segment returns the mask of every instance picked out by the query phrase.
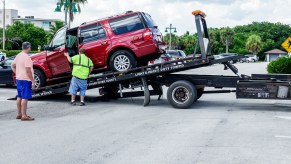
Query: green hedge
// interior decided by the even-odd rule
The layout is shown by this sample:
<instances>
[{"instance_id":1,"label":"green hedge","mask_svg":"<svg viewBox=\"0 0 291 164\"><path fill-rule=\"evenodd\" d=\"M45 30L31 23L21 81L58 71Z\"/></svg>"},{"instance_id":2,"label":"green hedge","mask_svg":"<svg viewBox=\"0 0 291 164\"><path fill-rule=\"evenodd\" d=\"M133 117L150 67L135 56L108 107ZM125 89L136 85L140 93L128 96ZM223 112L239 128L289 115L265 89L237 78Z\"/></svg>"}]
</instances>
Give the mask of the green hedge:
<instances>
[{"instance_id":1,"label":"green hedge","mask_svg":"<svg viewBox=\"0 0 291 164\"><path fill-rule=\"evenodd\" d=\"M14 56L21 52L21 50L0 50L1 52L6 53L6 56L9 57ZM31 51L31 53L36 53L39 51Z\"/></svg>"},{"instance_id":2,"label":"green hedge","mask_svg":"<svg viewBox=\"0 0 291 164\"><path fill-rule=\"evenodd\" d=\"M291 74L291 57L285 56L286 57L281 57L276 60L273 61L269 63L267 67L267 71L270 73L279 74Z\"/></svg>"}]
</instances>

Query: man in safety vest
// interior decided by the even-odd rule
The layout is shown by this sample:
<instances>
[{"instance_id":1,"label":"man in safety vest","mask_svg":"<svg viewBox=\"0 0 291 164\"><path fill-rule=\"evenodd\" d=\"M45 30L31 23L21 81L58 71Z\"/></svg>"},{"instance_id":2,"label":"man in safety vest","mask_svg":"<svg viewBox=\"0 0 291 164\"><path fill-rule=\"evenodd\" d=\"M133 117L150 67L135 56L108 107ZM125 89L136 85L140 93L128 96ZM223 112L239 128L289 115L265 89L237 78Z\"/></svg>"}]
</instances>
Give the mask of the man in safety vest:
<instances>
[{"instance_id":1,"label":"man in safety vest","mask_svg":"<svg viewBox=\"0 0 291 164\"><path fill-rule=\"evenodd\" d=\"M69 90L72 96L71 97L71 103L72 105L76 105L76 100L75 102L76 96L78 91L80 91L80 106L84 106L85 105L84 101L85 95L87 88L87 80L90 73L92 72L93 68L93 64L91 60L85 55L85 49L80 49L79 51L79 55L76 55L71 58L68 53L63 54L67 57L67 58L69 62L73 64L72 77L73 75L71 82Z\"/></svg>"}]
</instances>

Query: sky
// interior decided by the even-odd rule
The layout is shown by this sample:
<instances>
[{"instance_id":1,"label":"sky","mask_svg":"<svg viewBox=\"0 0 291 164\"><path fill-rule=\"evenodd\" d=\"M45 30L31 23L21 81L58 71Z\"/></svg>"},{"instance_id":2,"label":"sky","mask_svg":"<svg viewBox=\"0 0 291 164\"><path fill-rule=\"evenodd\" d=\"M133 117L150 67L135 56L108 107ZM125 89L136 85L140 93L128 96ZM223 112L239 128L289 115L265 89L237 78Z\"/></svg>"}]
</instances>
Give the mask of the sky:
<instances>
[{"instance_id":1,"label":"sky","mask_svg":"<svg viewBox=\"0 0 291 164\"><path fill-rule=\"evenodd\" d=\"M76 14L72 26L77 26L84 22L90 21L109 16L125 12L130 10L135 11L142 11L150 14L155 21L161 31L162 31L171 24L176 27L179 35L183 34L187 31L193 33L196 31L194 17L191 12L198 9L205 12L207 16L206 20L207 20L208 27L227 27L225 26L233 27L237 25L242 25L251 23L255 21L259 21L280 22L286 24L291 24L291 17L289 14L291 4L291 0L212 0L88 0L88 3L81 5L82 9L81 13ZM6 0L6 9L17 9L21 17L32 15L38 18L47 18L64 20L64 13L57 13L53 11L56 7L57 0ZM2 9L2 3L0 6Z\"/></svg>"}]
</instances>

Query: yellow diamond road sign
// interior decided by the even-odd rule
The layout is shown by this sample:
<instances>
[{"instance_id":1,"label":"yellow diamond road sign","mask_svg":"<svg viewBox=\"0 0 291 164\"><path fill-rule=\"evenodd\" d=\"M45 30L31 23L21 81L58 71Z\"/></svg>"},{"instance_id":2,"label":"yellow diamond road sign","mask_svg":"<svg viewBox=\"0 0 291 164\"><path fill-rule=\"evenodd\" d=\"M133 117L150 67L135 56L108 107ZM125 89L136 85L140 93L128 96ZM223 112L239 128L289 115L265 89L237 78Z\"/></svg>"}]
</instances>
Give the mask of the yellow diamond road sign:
<instances>
[{"instance_id":1,"label":"yellow diamond road sign","mask_svg":"<svg viewBox=\"0 0 291 164\"><path fill-rule=\"evenodd\" d=\"M282 44L282 46L286 51L291 52L291 37L289 37L289 38L285 40Z\"/></svg>"}]
</instances>

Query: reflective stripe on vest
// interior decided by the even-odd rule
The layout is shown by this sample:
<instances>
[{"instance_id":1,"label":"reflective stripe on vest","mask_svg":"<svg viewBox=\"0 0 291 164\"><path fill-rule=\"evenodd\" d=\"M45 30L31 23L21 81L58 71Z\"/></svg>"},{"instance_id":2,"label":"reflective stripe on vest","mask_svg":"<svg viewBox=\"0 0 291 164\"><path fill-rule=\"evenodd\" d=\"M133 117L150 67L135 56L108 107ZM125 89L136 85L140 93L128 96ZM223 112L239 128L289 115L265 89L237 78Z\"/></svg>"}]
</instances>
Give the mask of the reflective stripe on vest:
<instances>
[{"instance_id":1,"label":"reflective stripe on vest","mask_svg":"<svg viewBox=\"0 0 291 164\"><path fill-rule=\"evenodd\" d=\"M81 63L81 56L83 55L79 55L79 64L72 64L75 66L79 66L83 67L90 68L90 61L88 57L88 61L87 66L82 64ZM89 71L90 71L90 70L89 69Z\"/></svg>"}]
</instances>

